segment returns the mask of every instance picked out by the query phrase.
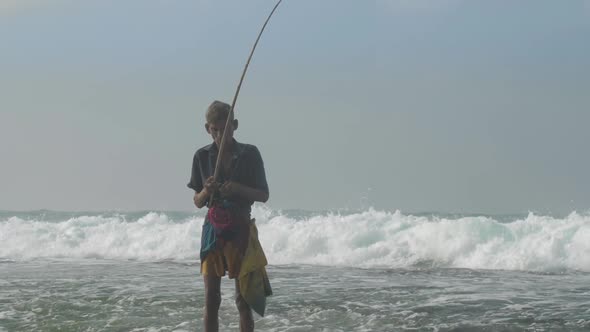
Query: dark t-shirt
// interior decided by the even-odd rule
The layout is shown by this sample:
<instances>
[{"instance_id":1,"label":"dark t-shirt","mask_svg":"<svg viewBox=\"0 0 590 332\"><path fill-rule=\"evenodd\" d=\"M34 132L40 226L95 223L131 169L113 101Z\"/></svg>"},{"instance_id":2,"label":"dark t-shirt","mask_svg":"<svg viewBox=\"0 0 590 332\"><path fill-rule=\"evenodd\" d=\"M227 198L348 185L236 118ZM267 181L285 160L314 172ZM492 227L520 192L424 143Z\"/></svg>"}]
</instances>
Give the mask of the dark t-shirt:
<instances>
[{"instance_id":1,"label":"dark t-shirt","mask_svg":"<svg viewBox=\"0 0 590 332\"><path fill-rule=\"evenodd\" d=\"M259 150L253 145L240 143L234 140L231 153L232 157L232 167L230 173L229 178L219 178L219 182L232 181L256 189L269 193L263 162ZM213 143L198 150L195 154L193 160L191 178L187 186L197 192L202 191L205 180L214 174L218 150L216 145ZM249 214L251 210L251 205L255 202L236 197L225 198L239 209Z\"/></svg>"}]
</instances>

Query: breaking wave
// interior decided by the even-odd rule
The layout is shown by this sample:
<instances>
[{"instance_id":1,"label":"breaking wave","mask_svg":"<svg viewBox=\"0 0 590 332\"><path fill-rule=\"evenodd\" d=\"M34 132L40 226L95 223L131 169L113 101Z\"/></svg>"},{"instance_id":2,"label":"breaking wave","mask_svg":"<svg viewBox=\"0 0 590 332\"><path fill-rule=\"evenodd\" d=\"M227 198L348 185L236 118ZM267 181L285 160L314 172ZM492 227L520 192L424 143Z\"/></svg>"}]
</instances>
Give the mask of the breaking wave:
<instances>
[{"instance_id":1,"label":"breaking wave","mask_svg":"<svg viewBox=\"0 0 590 332\"><path fill-rule=\"evenodd\" d=\"M488 216L454 217L405 215L398 211L390 212L371 209L356 213L310 214L298 217L267 209L256 207L253 212L259 230L260 240L271 265L302 264L372 268L404 268L420 266L538 271L580 270L590 272L590 216L573 213L564 218L536 215L532 213L525 217L500 221ZM155 261L166 260L197 260L200 243L202 216L190 215L174 219L166 213L148 212L130 220L124 215L83 215L61 220L45 221L17 216L3 217L0 221L0 260L27 260L49 258L88 258Z\"/></svg>"}]
</instances>

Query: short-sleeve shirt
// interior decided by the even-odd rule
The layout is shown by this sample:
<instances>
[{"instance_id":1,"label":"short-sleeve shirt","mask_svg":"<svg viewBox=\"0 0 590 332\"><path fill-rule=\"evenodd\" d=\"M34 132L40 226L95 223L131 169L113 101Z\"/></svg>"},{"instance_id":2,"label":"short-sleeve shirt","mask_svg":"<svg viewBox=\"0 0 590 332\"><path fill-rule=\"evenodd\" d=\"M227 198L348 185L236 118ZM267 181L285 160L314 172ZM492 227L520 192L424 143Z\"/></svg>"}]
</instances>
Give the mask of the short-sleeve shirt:
<instances>
[{"instance_id":1,"label":"short-sleeve shirt","mask_svg":"<svg viewBox=\"0 0 590 332\"><path fill-rule=\"evenodd\" d=\"M257 147L253 145L240 143L234 139L231 152L232 158L232 168L228 179L220 178L219 181L223 182L228 180L269 193L262 157ZM191 177L187 186L197 192L202 191L206 179L214 175L215 167L218 153L218 149L215 142L196 151L193 160ZM242 211L250 213L253 201L237 197L227 198Z\"/></svg>"}]
</instances>

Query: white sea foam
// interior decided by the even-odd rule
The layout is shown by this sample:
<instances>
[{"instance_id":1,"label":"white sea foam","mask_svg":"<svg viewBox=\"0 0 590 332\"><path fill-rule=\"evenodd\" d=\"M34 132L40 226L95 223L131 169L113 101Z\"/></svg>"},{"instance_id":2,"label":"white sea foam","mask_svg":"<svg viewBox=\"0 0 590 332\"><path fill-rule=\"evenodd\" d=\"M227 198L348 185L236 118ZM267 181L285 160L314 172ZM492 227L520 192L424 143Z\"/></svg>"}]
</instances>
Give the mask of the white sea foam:
<instances>
[{"instance_id":1,"label":"white sea foam","mask_svg":"<svg viewBox=\"0 0 590 332\"><path fill-rule=\"evenodd\" d=\"M466 217L453 219L407 215L370 209L360 213L316 215L304 218L293 218L275 211L257 208L253 211L259 229L260 239L271 264L307 264L395 268L409 267L424 264L446 267L546 271L569 269L590 271L590 216L573 213L563 219L531 214L524 218L502 223L490 217ZM46 222L12 217L0 222L0 260L24 260L55 257L154 260L198 260L202 217L190 217L183 220L172 220L166 214L149 213L138 219L130 221L121 216L83 216L56 222Z\"/></svg>"},{"instance_id":2,"label":"white sea foam","mask_svg":"<svg viewBox=\"0 0 590 332\"><path fill-rule=\"evenodd\" d=\"M190 259L198 256L198 248L200 243L201 221L197 219L192 219L178 223L172 222L165 214L149 213L135 221L127 222L123 216L108 217L96 216L85 216L73 218L62 222L49 222L29 220L13 217L0 223L0 257L9 259L22 260L47 257L70 258L96 258L119 259L157 260L174 259Z\"/></svg>"}]
</instances>

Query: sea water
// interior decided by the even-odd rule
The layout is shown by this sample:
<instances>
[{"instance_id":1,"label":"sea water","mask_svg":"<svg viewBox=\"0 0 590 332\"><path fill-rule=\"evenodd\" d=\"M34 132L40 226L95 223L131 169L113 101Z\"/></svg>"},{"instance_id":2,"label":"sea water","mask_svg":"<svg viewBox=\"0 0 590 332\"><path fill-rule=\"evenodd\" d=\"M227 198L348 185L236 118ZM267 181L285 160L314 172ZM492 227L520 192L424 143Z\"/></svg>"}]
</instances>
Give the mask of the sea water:
<instances>
[{"instance_id":1,"label":"sea water","mask_svg":"<svg viewBox=\"0 0 590 332\"><path fill-rule=\"evenodd\" d=\"M274 293L268 300L266 317L255 316L256 331L590 331L590 215L575 213L559 217L532 214L508 216L460 215L430 213L416 214L377 210L320 212L298 211L277 211L256 207L253 212L261 241L270 264L268 270ZM63 212L41 211L17 212L1 211L0 216L0 331L202 331L204 291L198 258L203 212ZM220 331L238 331L238 316L234 301L234 282L223 278Z\"/></svg>"}]
</instances>

